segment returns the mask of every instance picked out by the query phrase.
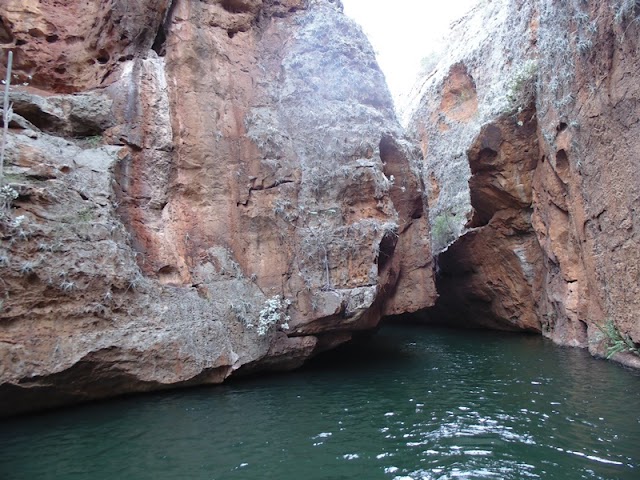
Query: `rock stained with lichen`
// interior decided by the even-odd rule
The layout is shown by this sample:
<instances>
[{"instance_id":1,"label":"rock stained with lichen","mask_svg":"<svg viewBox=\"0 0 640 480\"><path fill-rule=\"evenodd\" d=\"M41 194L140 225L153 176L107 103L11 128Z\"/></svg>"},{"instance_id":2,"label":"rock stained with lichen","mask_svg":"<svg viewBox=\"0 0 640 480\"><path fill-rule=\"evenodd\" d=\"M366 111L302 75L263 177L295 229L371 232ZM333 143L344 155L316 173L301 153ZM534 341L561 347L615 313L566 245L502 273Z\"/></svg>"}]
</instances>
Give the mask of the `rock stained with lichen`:
<instances>
[{"instance_id":1,"label":"rock stained with lichen","mask_svg":"<svg viewBox=\"0 0 640 480\"><path fill-rule=\"evenodd\" d=\"M12 90L15 112L8 144L7 180L20 192L9 215L26 217L19 229L3 223L0 334L0 411L7 414L117 394L223 381L228 375L298 367L310 356L348 341L355 333L375 328L383 315L416 311L435 302L427 214L420 174L420 152L402 136L381 70L362 31L343 15L340 2L327 0L130 2L116 1L62 5L58 2L4 2L0 7L0 41L16 53L15 74L31 83Z\"/></svg>"}]
</instances>

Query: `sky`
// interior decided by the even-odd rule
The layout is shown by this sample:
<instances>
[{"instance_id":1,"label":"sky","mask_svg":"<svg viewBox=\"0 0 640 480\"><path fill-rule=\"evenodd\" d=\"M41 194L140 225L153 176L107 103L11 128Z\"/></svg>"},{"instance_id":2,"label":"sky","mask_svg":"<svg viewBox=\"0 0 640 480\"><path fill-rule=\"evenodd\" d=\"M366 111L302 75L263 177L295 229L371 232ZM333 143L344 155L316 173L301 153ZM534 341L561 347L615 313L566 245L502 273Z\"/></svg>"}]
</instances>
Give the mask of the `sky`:
<instances>
[{"instance_id":1,"label":"sky","mask_svg":"<svg viewBox=\"0 0 640 480\"><path fill-rule=\"evenodd\" d=\"M397 105L410 90L417 76L421 59L438 46L439 42L447 31L451 22L466 13L479 0L343 0L345 13L357 22L364 30L377 53L378 61L386 77L389 87Z\"/></svg>"}]
</instances>

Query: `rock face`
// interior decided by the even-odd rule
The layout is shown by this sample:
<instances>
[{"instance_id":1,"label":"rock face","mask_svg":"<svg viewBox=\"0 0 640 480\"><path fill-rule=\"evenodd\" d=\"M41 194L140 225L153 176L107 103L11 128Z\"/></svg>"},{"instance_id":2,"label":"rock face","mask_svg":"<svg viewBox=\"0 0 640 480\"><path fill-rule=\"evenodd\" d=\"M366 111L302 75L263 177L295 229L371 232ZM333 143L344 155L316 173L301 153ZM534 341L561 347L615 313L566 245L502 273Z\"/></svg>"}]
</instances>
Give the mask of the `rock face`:
<instances>
[{"instance_id":1,"label":"rock face","mask_svg":"<svg viewBox=\"0 0 640 480\"><path fill-rule=\"evenodd\" d=\"M339 0L238 0L131 2L115 0L68 5L57 2L4 2L0 7L0 42L16 53L15 74L21 84L13 88L14 116L8 142L5 182L20 195L1 213L0 410L4 415L122 393L221 382L233 373L295 368L314 354L349 340L354 333L375 328L382 316L416 311L435 303L427 212L420 173L421 155L402 136L383 77L363 32L344 16Z\"/></svg>"},{"instance_id":2,"label":"rock face","mask_svg":"<svg viewBox=\"0 0 640 480\"><path fill-rule=\"evenodd\" d=\"M17 81L38 85L46 90L61 93L70 93L103 86L105 81L118 75L119 65L142 55L152 48L168 12L170 0L131 2L124 0L115 0L79 2L61 2L53 0L5 0L0 8L0 43L14 51Z\"/></svg>"},{"instance_id":3,"label":"rock face","mask_svg":"<svg viewBox=\"0 0 640 480\"><path fill-rule=\"evenodd\" d=\"M532 184L539 157L538 145L535 140L537 124L534 110L527 109L517 115L503 117L484 126L467 152L471 174L469 182L472 212L467 231L438 257L439 289L442 294L436 308L427 312L429 317L463 326L470 318L479 325L496 329L540 331L541 325L535 310L535 293L540 289L541 273L537 266L542 262L542 252L531 223L533 194Z\"/></svg>"},{"instance_id":4,"label":"rock face","mask_svg":"<svg viewBox=\"0 0 640 480\"><path fill-rule=\"evenodd\" d=\"M431 218L435 248L440 251L454 241L439 257L439 306L425 315L431 321L443 312L464 322L513 329L541 330L544 335L563 345L587 347L596 355L603 355L607 340L602 330L607 323L636 344L640 343L640 321L636 318L640 300L639 197L640 105L640 11L637 2L613 1L595 3L503 0L483 3L453 29L450 53L422 83L411 118L411 129L421 143L425 158L425 178L431 205ZM623 352L615 359L639 367L638 358Z\"/></svg>"}]
</instances>

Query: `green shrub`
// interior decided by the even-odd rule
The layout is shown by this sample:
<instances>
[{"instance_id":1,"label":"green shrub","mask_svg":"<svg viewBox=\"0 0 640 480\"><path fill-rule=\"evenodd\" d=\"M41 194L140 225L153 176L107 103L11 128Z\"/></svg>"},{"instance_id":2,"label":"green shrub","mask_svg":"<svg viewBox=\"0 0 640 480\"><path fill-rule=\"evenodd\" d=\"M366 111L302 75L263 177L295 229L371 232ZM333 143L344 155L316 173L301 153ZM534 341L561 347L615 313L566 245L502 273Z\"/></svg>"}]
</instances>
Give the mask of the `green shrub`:
<instances>
[{"instance_id":1,"label":"green shrub","mask_svg":"<svg viewBox=\"0 0 640 480\"><path fill-rule=\"evenodd\" d=\"M507 108L509 112L519 112L528 106L535 98L538 73L538 62L533 60L528 60L517 69L509 81L507 87L506 97L508 104Z\"/></svg>"},{"instance_id":2,"label":"green shrub","mask_svg":"<svg viewBox=\"0 0 640 480\"><path fill-rule=\"evenodd\" d=\"M625 352L634 354L640 357L640 348L637 347L629 335L621 333L618 328L612 320L607 320L604 326L597 326L604 335L606 344L606 358L609 359L618 353L623 353Z\"/></svg>"},{"instance_id":3,"label":"green shrub","mask_svg":"<svg viewBox=\"0 0 640 480\"><path fill-rule=\"evenodd\" d=\"M456 223L455 216L448 213L444 213L439 215L434 219L431 232L432 238L432 244L434 253L438 253L443 250L452 242L456 239Z\"/></svg>"}]
</instances>

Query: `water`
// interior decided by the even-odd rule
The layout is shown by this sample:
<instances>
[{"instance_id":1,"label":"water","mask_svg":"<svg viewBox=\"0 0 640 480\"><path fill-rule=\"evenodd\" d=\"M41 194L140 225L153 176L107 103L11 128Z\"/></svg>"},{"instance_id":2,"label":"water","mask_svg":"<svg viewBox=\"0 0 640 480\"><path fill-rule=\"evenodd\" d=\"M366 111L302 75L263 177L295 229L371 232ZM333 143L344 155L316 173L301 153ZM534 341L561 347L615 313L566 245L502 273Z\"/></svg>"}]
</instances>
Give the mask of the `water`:
<instances>
[{"instance_id":1,"label":"water","mask_svg":"<svg viewBox=\"0 0 640 480\"><path fill-rule=\"evenodd\" d=\"M503 334L396 327L384 329L367 343L331 356L308 370L215 387L134 397L2 422L0 429L0 479L241 479L523 479L640 479L640 374L604 361L593 360L585 351L558 348L538 337Z\"/></svg>"}]
</instances>

